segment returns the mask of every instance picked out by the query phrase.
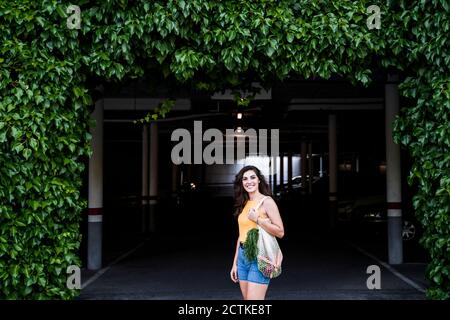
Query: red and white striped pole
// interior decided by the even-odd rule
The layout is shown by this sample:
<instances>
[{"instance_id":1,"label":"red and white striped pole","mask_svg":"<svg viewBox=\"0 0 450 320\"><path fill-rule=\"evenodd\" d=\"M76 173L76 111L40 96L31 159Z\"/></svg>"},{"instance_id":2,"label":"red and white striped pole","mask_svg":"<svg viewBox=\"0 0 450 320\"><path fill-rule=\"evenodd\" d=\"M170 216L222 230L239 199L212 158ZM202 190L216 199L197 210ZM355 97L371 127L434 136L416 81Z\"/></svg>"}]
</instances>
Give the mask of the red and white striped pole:
<instances>
[{"instance_id":1,"label":"red and white striped pole","mask_svg":"<svg viewBox=\"0 0 450 320\"><path fill-rule=\"evenodd\" d=\"M96 270L102 268L102 231L103 209L103 110L104 100L102 99L96 102L94 112L92 113L92 117L96 122L95 128L91 128L92 140L92 148L93 152L92 156L89 160L88 205L88 229L87 242L88 246L87 261L87 268L91 270Z\"/></svg>"},{"instance_id":2,"label":"red and white striped pole","mask_svg":"<svg viewBox=\"0 0 450 320\"><path fill-rule=\"evenodd\" d=\"M388 254L389 264L403 264L402 218L401 201L402 201L401 192L401 174L400 151L399 145L395 144L393 140L393 122L399 111L398 77L394 76L389 76L388 81L385 85L385 119L386 123L385 127L386 133L386 187L387 197L388 241Z\"/></svg>"}]
</instances>

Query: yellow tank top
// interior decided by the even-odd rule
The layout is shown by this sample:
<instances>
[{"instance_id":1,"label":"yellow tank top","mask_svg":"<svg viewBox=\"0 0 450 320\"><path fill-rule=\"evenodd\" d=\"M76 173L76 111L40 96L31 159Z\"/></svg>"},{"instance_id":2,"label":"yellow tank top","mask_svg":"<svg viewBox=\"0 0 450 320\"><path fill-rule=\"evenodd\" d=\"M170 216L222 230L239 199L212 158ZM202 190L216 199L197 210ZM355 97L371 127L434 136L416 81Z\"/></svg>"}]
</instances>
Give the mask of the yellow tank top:
<instances>
[{"instance_id":1,"label":"yellow tank top","mask_svg":"<svg viewBox=\"0 0 450 320\"><path fill-rule=\"evenodd\" d=\"M242 211L239 215L238 217L239 235L239 241L241 242L245 242L247 237L247 232L252 229L257 227L256 223L250 220L249 220L247 216L250 209L251 208L256 206L261 199L256 200L258 201L250 200L248 200ZM267 217L267 216L264 211L263 206L262 204L258 210L258 212L260 217Z\"/></svg>"}]
</instances>

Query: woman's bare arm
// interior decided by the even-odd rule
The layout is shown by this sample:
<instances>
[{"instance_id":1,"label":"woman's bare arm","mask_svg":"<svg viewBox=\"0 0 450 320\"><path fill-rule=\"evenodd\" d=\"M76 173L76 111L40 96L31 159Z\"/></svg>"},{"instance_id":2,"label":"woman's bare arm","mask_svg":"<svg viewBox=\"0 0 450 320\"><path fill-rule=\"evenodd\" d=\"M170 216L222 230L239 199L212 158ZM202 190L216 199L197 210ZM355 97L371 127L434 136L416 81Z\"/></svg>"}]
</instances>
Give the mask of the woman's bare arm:
<instances>
[{"instance_id":1,"label":"woman's bare arm","mask_svg":"<svg viewBox=\"0 0 450 320\"><path fill-rule=\"evenodd\" d=\"M237 265L238 253L240 243L239 238L239 236L236 244L235 257L234 255L233 265Z\"/></svg>"},{"instance_id":2,"label":"woman's bare arm","mask_svg":"<svg viewBox=\"0 0 450 320\"><path fill-rule=\"evenodd\" d=\"M269 219L261 218L257 218L257 223L265 230L269 233L281 239L284 235L284 228L282 219L277 206L275 202L272 198L268 197L263 201L263 207Z\"/></svg>"},{"instance_id":3,"label":"woman's bare arm","mask_svg":"<svg viewBox=\"0 0 450 320\"><path fill-rule=\"evenodd\" d=\"M231 280L236 283L238 282L237 264L238 254L239 242L239 238L238 238L236 246L236 250L234 258L232 267L230 273Z\"/></svg>"}]
</instances>

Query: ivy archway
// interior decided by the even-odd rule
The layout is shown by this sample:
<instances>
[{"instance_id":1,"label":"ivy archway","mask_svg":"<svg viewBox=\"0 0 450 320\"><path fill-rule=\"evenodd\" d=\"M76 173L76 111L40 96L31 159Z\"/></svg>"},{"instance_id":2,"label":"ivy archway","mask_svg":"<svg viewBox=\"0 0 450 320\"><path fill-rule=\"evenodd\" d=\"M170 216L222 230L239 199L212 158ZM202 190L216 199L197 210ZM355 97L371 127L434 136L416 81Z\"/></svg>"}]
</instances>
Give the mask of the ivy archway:
<instances>
[{"instance_id":1,"label":"ivy archway","mask_svg":"<svg viewBox=\"0 0 450 320\"><path fill-rule=\"evenodd\" d=\"M419 186L414 201L416 213L426 230L422 241L432 257L427 273L431 283L429 298L445 299L450 297L450 69L450 11L446 0L414 1L356 1L286 0L274 2L265 0L243 1L185 0L153 1L138 0L76 1L71 2L50 0L34 1L20 0L0 2L0 205L0 297L23 299L73 298L79 291L66 289L66 267L80 262L76 254L80 243L79 224L81 212L87 202L80 198L81 174L85 169L80 158L90 154L89 107L92 103L91 90L96 80L121 81L153 74L207 90L244 86L256 80L266 84L285 79L290 75L327 78L334 74L368 85L374 67L390 68L402 73L401 93L409 100L396 124L396 140L409 150L414 162L409 180ZM381 29L369 29L366 21L371 14L366 11L371 4L381 8ZM80 30L76 28L73 11L66 11L70 4L81 8Z\"/></svg>"}]
</instances>

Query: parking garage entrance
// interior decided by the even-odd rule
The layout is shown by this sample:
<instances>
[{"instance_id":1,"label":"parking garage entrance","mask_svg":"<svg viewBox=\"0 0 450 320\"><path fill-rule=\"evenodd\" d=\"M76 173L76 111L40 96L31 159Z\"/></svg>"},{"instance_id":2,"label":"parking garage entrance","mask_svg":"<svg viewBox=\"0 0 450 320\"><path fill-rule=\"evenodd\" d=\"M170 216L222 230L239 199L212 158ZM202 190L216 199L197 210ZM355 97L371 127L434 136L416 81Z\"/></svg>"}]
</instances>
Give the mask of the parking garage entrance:
<instances>
[{"instance_id":1,"label":"parking garage entrance","mask_svg":"<svg viewBox=\"0 0 450 320\"><path fill-rule=\"evenodd\" d=\"M391 140L392 121L400 106L396 84L378 80L368 88L356 87L342 80L324 81L293 81L281 84L261 93L246 107L237 106L231 94L219 93L211 96L179 90L172 110L166 118L149 124L135 123L164 99L163 94L151 95L145 91L145 83L135 83L118 91L105 87L103 97L97 101L93 116L99 124L93 131L94 154L89 163L89 210L85 223L83 244L85 267L89 270L98 270L108 265L124 252L139 245L146 244L134 259L152 261L145 273L170 269L179 281L167 278L167 290L175 290L178 286L193 294L191 288L185 287L179 271L186 267L175 261L155 261L171 251L177 257L189 259L190 253L214 257L204 271L192 260L192 267L222 279L231 265L237 233L237 222L233 217L233 184L236 173L244 166L250 164L259 167L269 183L272 195L279 207L285 226L285 236L280 243L287 252L292 252L292 267L306 258L312 269L311 256L325 256L344 261L336 267L340 270L354 259L345 244L368 247L390 264L402 264L404 260L422 263L426 259L418 246L405 246L402 213L410 212L410 191L405 182L409 160ZM224 144L224 155L230 147L234 149L232 162L210 163L191 161L173 161L173 151L179 140L174 141L173 133L179 129L195 138L198 122L202 127L202 136L207 129L220 132L225 142L228 135L243 137L246 147L244 155L236 151L236 145ZM251 141L244 137L252 130L277 130L277 135L268 135L268 144L278 143L276 154L251 150ZM193 140L187 144L192 152L199 148L203 151L212 143L211 139ZM414 236L420 231L413 220L408 218ZM166 292L161 281L158 292ZM327 278L317 276L319 284ZM365 286L363 281L354 286ZM365 279L363 273L356 278Z\"/></svg>"}]
</instances>

